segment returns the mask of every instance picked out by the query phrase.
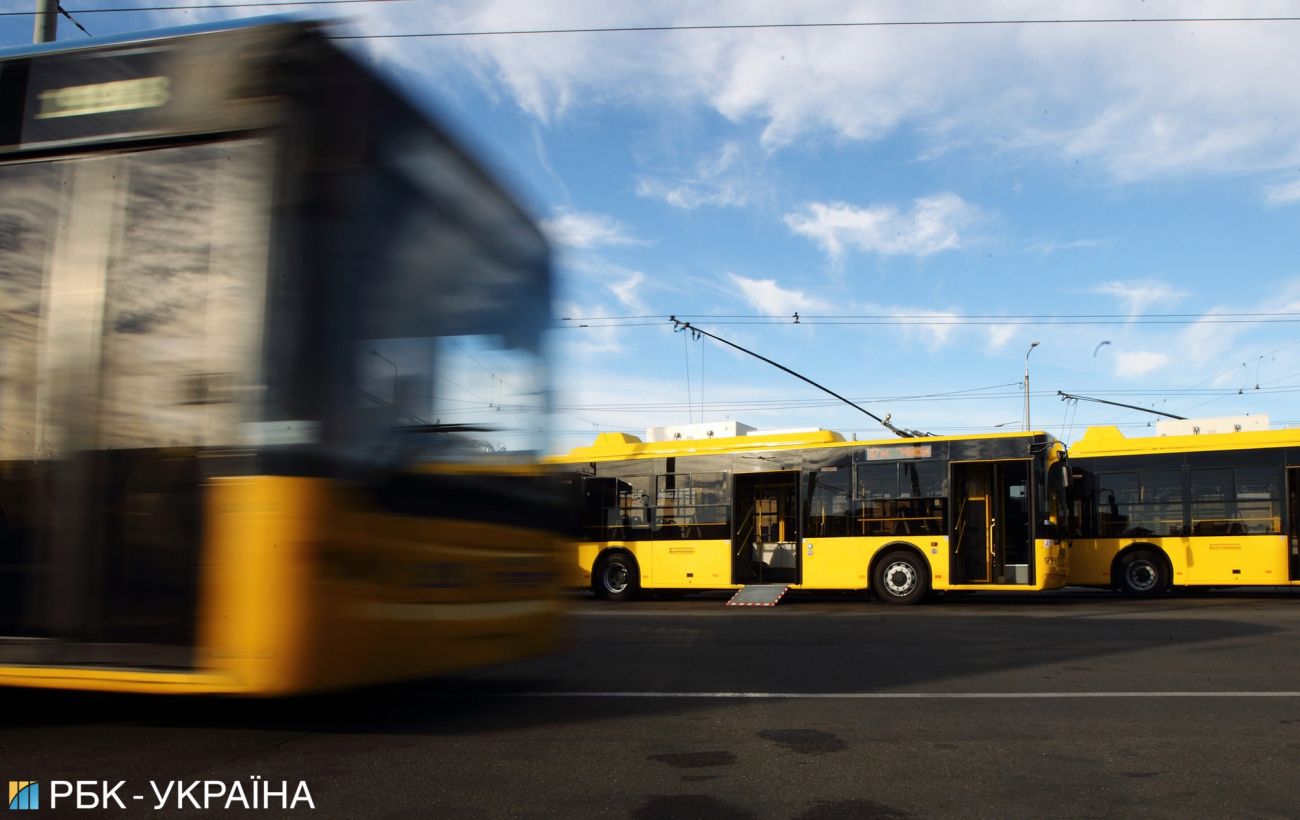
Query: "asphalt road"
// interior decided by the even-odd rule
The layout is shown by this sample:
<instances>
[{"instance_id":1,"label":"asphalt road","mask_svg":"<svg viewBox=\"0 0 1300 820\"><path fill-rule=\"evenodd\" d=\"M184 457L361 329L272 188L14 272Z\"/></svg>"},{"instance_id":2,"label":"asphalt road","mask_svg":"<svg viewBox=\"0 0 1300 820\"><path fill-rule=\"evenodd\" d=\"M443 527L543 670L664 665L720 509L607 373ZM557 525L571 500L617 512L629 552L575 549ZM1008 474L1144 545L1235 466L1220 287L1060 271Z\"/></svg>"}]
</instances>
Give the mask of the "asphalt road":
<instances>
[{"instance_id":1,"label":"asphalt road","mask_svg":"<svg viewBox=\"0 0 1300 820\"><path fill-rule=\"evenodd\" d=\"M147 781L306 781L316 810L293 813L326 817L561 818L857 818L984 817L1300 817L1300 594L1253 590L1134 600L1110 593L1068 592L1035 597L968 595L914 608L890 608L852 596L790 597L773 609L726 609L720 596L610 604L575 597L570 651L451 680L285 702L170 699L19 692L0 693L0 771L6 779L123 780L150 799ZM127 804L131 816L162 816L147 799ZM222 809L174 811L170 814L223 815Z\"/></svg>"}]
</instances>

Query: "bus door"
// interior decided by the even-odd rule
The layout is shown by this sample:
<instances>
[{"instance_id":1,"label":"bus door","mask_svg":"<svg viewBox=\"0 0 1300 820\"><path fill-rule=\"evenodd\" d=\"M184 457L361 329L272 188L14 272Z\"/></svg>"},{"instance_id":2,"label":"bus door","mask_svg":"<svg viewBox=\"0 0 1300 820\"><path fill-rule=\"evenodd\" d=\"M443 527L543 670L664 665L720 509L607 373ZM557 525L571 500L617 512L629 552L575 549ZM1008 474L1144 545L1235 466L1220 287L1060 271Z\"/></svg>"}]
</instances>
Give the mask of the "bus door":
<instances>
[{"instance_id":1,"label":"bus door","mask_svg":"<svg viewBox=\"0 0 1300 820\"><path fill-rule=\"evenodd\" d=\"M956 512L950 537L950 574L955 584L1029 584L1032 579L1032 546L1030 520L1029 462L1016 460L969 463L953 463L952 468L953 496Z\"/></svg>"},{"instance_id":2,"label":"bus door","mask_svg":"<svg viewBox=\"0 0 1300 820\"><path fill-rule=\"evenodd\" d=\"M9 605L0 622L1 662L35 663L91 660L77 655L79 645L98 640L105 598L102 581L107 571L100 517L109 505L95 495L96 485L102 485L107 453L97 452L101 386L102 342L107 285L105 276L124 196L118 180L124 161L116 156L2 166L0 184L7 196L42 216L28 232L18 229L16 247L0 249L0 269L17 271L17 290L30 299L32 316L22 316L21 299L0 305L0 323L7 354L0 380L0 401L6 424L17 432L0 444L5 469L0 514L6 521L3 546L7 571L4 593ZM48 639L60 639L68 645L55 647Z\"/></svg>"},{"instance_id":3,"label":"bus door","mask_svg":"<svg viewBox=\"0 0 1300 820\"><path fill-rule=\"evenodd\" d=\"M0 610L0 660L80 662L179 667L191 663L197 621L202 465L197 455L200 445L234 443L242 407L232 399L234 372L257 352L245 334L248 299L256 294L242 277L262 275L251 252L244 258L231 249L249 241L252 209L228 167L251 174L244 145L205 145L0 166L0 188L45 217L18 249L0 248L0 270L19 270L39 312L34 315L0 302L6 356L0 374L0 407L16 435L0 441L0 515L8 563L2 588L12 603Z\"/></svg>"},{"instance_id":4,"label":"bus door","mask_svg":"<svg viewBox=\"0 0 1300 820\"><path fill-rule=\"evenodd\" d=\"M732 584L765 583L799 583L801 578L799 483L800 474L797 470L776 473L734 474L734 509L732 519L735 523L732 541Z\"/></svg>"},{"instance_id":5,"label":"bus door","mask_svg":"<svg viewBox=\"0 0 1300 820\"><path fill-rule=\"evenodd\" d=\"M1287 495L1288 501L1286 534L1288 549L1289 580L1294 581L1300 581L1300 468L1288 468L1286 472L1287 476Z\"/></svg>"}]
</instances>

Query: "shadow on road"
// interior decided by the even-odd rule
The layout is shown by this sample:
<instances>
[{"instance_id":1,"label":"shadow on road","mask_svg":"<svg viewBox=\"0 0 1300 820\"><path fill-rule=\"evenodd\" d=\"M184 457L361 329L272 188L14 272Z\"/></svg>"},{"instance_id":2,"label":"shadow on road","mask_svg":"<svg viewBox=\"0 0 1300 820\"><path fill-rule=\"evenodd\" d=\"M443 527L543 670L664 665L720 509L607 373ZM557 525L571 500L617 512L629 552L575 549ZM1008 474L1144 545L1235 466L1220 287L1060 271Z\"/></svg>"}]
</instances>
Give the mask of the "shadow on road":
<instances>
[{"instance_id":1,"label":"shadow on road","mask_svg":"<svg viewBox=\"0 0 1300 820\"><path fill-rule=\"evenodd\" d=\"M601 719L679 714L706 701L689 698L610 697L608 693L838 693L985 690L996 685L1011 691L1124 686L1152 691L1254 683L1234 655L1243 644L1272 640L1285 629L1265 617L1243 617L1238 603L1260 600L1237 592L1223 599L1201 595L1128 602L1131 606L1098 605L1102 592L1029 598L1012 596L958 596L941 604L905 611L844 601L842 596L797 596L777 610L721 612L697 602L669 618L655 601L623 609L618 617L600 617L601 607L576 605L572 649L563 654L459 677L317 696L270 700L199 697L158 697L30 691L4 692L0 729L45 726L168 726L284 730L309 733L463 734L584 721L598 713ZM599 697L575 697L573 693L600 693Z\"/></svg>"}]
</instances>

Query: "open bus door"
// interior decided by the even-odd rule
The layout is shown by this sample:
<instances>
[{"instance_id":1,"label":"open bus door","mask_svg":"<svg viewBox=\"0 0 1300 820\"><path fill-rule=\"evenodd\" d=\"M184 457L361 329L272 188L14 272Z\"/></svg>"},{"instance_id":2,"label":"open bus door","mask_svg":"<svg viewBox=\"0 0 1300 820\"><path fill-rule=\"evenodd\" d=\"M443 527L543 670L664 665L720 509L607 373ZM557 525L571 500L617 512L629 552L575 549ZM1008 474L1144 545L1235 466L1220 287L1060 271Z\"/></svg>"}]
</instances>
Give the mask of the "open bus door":
<instances>
[{"instance_id":1,"label":"open bus door","mask_svg":"<svg viewBox=\"0 0 1300 820\"><path fill-rule=\"evenodd\" d=\"M801 570L799 485L800 471L786 471L777 473L735 474L732 551L732 584L769 583L801 583Z\"/></svg>"},{"instance_id":2,"label":"open bus door","mask_svg":"<svg viewBox=\"0 0 1300 820\"><path fill-rule=\"evenodd\" d=\"M1032 582L1032 546L1030 520L1030 462L1021 460L955 463L952 467L953 497L956 510L950 535L950 571L953 582L959 584L1028 584Z\"/></svg>"}]
</instances>

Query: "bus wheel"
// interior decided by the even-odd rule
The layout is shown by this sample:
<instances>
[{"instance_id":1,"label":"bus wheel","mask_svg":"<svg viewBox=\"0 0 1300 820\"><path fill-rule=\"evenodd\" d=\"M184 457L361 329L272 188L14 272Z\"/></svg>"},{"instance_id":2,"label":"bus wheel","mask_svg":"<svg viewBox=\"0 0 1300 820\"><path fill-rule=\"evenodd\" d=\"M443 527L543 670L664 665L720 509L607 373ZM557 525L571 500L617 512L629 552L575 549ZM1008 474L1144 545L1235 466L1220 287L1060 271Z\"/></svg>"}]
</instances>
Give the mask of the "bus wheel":
<instances>
[{"instance_id":1,"label":"bus wheel","mask_svg":"<svg viewBox=\"0 0 1300 820\"><path fill-rule=\"evenodd\" d=\"M603 559L593 577L593 588L596 595L604 600L619 601L632 599L639 588L639 572L634 559L626 553L616 552L610 554Z\"/></svg>"},{"instance_id":2,"label":"bus wheel","mask_svg":"<svg viewBox=\"0 0 1300 820\"><path fill-rule=\"evenodd\" d=\"M1169 587L1169 577L1163 559L1156 553L1149 550L1136 550L1123 557L1119 564L1117 578L1120 589L1129 594L1148 596L1164 592Z\"/></svg>"},{"instance_id":3,"label":"bus wheel","mask_svg":"<svg viewBox=\"0 0 1300 820\"><path fill-rule=\"evenodd\" d=\"M923 597L928 588L927 572L922 560L916 554L909 551L899 550L888 554L881 559L877 565L873 578L875 593L882 602L895 605L916 603Z\"/></svg>"}]
</instances>

